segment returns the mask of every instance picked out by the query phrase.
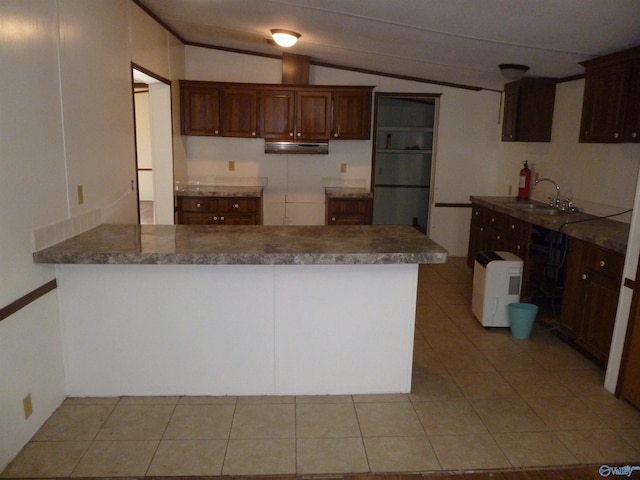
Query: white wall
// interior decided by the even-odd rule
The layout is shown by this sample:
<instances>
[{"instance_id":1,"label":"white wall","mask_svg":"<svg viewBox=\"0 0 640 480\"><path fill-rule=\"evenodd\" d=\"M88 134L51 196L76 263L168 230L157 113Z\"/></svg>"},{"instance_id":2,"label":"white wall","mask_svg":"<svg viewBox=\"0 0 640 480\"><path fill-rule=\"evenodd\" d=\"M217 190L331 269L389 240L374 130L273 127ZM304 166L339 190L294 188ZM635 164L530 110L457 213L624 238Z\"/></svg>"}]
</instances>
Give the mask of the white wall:
<instances>
[{"instance_id":1,"label":"white wall","mask_svg":"<svg viewBox=\"0 0 640 480\"><path fill-rule=\"evenodd\" d=\"M0 290L0 308L7 305L54 278L53 268L32 263L32 250L60 241L99 222L137 222L136 194L129 185L135 178L131 61L157 69L159 74L176 79L184 75L183 46L129 0L105 0L98 2L79 0L6 0L0 3L0 56L3 66L0 70L0 208L0 268L2 283ZM12 459L66 396L56 293L53 291L0 322L0 471ZM22 400L29 392L32 396L34 414L27 420L23 419ZM84 203L78 204L77 185L83 185Z\"/></svg>"},{"instance_id":2,"label":"white wall","mask_svg":"<svg viewBox=\"0 0 640 480\"><path fill-rule=\"evenodd\" d=\"M553 178L561 187L561 196L569 196L578 207L590 213L599 214L609 214L633 207L640 157L640 144L596 144L578 143L584 84L584 79L557 84L551 143L539 143L500 142L497 157L497 189L495 194L506 195L510 184L514 195L517 191L518 174L524 160L529 160L529 164L533 171L543 177ZM538 190L533 190L533 197L545 201L554 188L549 184L541 184ZM628 221L629 215L621 219Z\"/></svg>"}]
</instances>

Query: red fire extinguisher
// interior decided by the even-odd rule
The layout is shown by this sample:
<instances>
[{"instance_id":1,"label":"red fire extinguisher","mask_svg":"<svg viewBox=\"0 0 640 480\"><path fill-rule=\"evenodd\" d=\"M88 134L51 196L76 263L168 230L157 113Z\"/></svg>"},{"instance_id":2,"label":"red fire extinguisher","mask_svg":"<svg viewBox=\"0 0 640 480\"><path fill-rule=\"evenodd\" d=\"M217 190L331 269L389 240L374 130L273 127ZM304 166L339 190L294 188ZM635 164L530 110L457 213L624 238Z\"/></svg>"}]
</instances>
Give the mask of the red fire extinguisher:
<instances>
[{"instance_id":1,"label":"red fire extinguisher","mask_svg":"<svg viewBox=\"0 0 640 480\"><path fill-rule=\"evenodd\" d=\"M531 180L531 171L528 167L528 161L524 161L524 167L520 170L519 181L519 185L517 199L529 199Z\"/></svg>"}]
</instances>

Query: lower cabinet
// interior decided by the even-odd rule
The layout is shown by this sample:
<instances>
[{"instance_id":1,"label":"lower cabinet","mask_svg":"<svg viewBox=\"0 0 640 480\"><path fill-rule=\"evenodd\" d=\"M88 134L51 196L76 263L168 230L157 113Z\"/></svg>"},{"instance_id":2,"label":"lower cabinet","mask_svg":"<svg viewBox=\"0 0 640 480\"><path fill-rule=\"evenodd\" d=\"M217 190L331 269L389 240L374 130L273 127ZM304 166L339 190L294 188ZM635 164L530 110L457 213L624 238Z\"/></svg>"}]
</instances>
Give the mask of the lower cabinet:
<instances>
[{"instance_id":1,"label":"lower cabinet","mask_svg":"<svg viewBox=\"0 0 640 480\"><path fill-rule=\"evenodd\" d=\"M326 219L325 223L328 225L367 225L372 223L372 208L373 204L371 198L333 198L327 196L325 200L325 213Z\"/></svg>"},{"instance_id":2,"label":"lower cabinet","mask_svg":"<svg viewBox=\"0 0 640 480\"><path fill-rule=\"evenodd\" d=\"M223 224L228 225L258 225L262 224L261 205L261 199L253 197L232 197L198 196L194 197L178 196L177 202L178 224L207 225Z\"/></svg>"},{"instance_id":3,"label":"lower cabinet","mask_svg":"<svg viewBox=\"0 0 640 480\"><path fill-rule=\"evenodd\" d=\"M571 237L569 244L569 249L560 323L563 331L578 345L602 363L607 364L613 332L624 263L624 256L620 254Z\"/></svg>"},{"instance_id":4,"label":"lower cabinet","mask_svg":"<svg viewBox=\"0 0 640 480\"><path fill-rule=\"evenodd\" d=\"M507 251L513 253L523 260L522 301L528 301L530 296L529 289L529 281L531 273L530 248L532 227L530 223L488 208L473 204L470 228L470 236L467 259L468 267L473 268L477 254L482 251Z\"/></svg>"}]
</instances>

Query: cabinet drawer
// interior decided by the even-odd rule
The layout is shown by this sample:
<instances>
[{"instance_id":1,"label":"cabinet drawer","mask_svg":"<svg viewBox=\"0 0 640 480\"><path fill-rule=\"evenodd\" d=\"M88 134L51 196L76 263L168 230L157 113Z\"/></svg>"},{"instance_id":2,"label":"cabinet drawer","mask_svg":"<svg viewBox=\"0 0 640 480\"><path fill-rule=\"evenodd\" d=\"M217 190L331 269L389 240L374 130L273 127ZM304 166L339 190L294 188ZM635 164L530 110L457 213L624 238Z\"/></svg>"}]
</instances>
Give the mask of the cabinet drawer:
<instances>
[{"instance_id":1,"label":"cabinet drawer","mask_svg":"<svg viewBox=\"0 0 640 480\"><path fill-rule=\"evenodd\" d=\"M215 200L207 197L182 197L182 210L186 212L212 212L215 208Z\"/></svg>"},{"instance_id":2,"label":"cabinet drawer","mask_svg":"<svg viewBox=\"0 0 640 480\"><path fill-rule=\"evenodd\" d=\"M254 213L257 211L256 200L253 198L248 198L231 197L227 198L217 198L219 212L231 212Z\"/></svg>"},{"instance_id":3,"label":"cabinet drawer","mask_svg":"<svg viewBox=\"0 0 640 480\"><path fill-rule=\"evenodd\" d=\"M584 267L590 269L599 273L606 277L618 280L622 279L624 263L624 256L595 246L590 246L585 250L584 261Z\"/></svg>"},{"instance_id":4,"label":"cabinet drawer","mask_svg":"<svg viewBox=\"0 0 640 480\"><path fill-rule=\"evenodd\" d=\"M529 237L531 233L531 224L523 220L517 218L511 217L507 217L506 222L506 227L505 232L510 236L514 238L525 239Z\"/></svg>"},{"instance_id":5,"label":"cabinet drawer","mask_svg":"<svg viewBox=\"0 0 640 480\"><path fill-rule=\"evenodd\" d=\"M486 224L499 232L504 232L506 231L508 216L499 212L489 210L487 213Z\"/></svg>"},{"instance_id":6,"label":"cabinet drawer","mask_svg":"<svg viewBox=\"0 0 640 480\"><path fill-rule=\"evenodd\" d=\"M361 214L363 215L367 213L368 200L354 199L349 200L345 199L336 200L332 198L329 203L329 209L331 214L339 213L354 214Z\"/></svg>"}]
</instances>

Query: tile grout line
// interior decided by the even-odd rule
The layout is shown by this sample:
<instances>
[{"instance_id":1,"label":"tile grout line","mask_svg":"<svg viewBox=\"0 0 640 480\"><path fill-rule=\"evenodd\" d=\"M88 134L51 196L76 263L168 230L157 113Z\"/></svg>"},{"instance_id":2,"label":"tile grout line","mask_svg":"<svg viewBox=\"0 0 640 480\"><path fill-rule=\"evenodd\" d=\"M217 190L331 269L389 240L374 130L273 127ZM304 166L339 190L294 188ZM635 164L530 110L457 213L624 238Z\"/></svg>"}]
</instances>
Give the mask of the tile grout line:
<instances>
[{"instance_id":1,"label":"tile grout line","mask_svg":"<svg viewBox=\"0 0 640 480\"><path fill-rule=\"evenodd\" d=\"M157 454L160 446L169 426L179 404L181 398L185 396L178 396L176 402L173 406L173 409L165 426L152 455L143 476L147 478L149 470Z\"/></svg>"}]
</instances>

